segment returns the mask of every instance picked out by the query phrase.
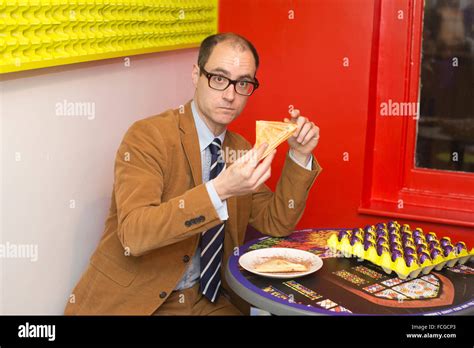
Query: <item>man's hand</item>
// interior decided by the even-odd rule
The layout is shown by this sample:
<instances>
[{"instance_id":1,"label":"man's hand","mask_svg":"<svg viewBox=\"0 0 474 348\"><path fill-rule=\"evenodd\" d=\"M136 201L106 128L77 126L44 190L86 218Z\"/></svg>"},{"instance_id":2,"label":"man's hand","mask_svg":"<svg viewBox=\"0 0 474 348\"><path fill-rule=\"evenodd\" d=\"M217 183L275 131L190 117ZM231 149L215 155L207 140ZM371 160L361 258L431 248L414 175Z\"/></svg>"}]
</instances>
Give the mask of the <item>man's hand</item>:
<instances>
[{"instance_id":1,"label":"man's hand","mask_svg":"<svg viewBox=\"0 0 474 348\"><path fill-rule=\"evenodd\" d=\"M264 143L258 148L254 148L246 153L218 175L213 181L214 187L222 201L230 197L243 195L254 192L271 176L271 163L277 150L274 150L259 164L260 159L269 145Z\"/></svg>"},{"instance_id":2,"label":"man's hand","mask_svg":"<svg viewBox=\"0 0 474 348\"><path fill-rule=\"evenodd\" d=\"M298 161L304 165L306 165L310 159L312 152L317 145L319 140L319 128L307 118L300 115L300 110L294 109L290 112L291 120L286 117L283 121L295 123L298 127L292 136L287 140L293 155Z\"/></svg>"}]
</instances>

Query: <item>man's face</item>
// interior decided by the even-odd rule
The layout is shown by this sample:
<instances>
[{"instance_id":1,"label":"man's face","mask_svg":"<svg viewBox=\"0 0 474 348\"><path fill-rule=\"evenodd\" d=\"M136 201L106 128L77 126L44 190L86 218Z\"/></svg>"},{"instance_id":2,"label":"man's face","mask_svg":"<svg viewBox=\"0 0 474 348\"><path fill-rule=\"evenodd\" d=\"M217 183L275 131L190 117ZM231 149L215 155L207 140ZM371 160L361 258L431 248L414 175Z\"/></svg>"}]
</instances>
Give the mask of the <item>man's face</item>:
<instances>
[{"instance_id":1,"label":"man's face","mask_svg":"<svg viewBox=\"0 0 474 348\"><path fill-rule=\"evenodd\" d=\"M225 90L221 91L213 89L209 86L207 77L203 74L199 74L199 69L196 64L193 68L193 80L196 90L194 99L203 117L205 117L207 122L220 127L225 127L235 119L242 111L246 104L248 97L236 93L233 85L229 85ZM244 79L248 81L253 81L256 71L255 61L250 49L242 50L228 42L221 42L215 46L204 68L207 72L220 75L235 80Z\"/></svg>"}]
</instances>

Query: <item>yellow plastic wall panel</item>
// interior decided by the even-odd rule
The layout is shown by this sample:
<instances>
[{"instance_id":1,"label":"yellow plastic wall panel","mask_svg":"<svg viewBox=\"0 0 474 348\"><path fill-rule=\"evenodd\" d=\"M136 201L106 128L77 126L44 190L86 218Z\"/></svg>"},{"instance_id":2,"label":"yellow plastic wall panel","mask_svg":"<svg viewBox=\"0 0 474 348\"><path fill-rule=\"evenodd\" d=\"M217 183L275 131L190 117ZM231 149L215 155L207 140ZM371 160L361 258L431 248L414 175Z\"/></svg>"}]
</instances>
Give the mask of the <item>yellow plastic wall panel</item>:
<instances>
[{"instance_id":1,"label":"yellow plastic wall panel","mask_svg":"<svg viewBox=\"0 0 474 348\"><path fill-rule=\"evenodd\" d=\"M200 42L207 36L217 32L217 21L218 5L217 0L35 0L0 0L0 73L4 73L116 57L199 46Z\"/></svg>"}]
</instances>

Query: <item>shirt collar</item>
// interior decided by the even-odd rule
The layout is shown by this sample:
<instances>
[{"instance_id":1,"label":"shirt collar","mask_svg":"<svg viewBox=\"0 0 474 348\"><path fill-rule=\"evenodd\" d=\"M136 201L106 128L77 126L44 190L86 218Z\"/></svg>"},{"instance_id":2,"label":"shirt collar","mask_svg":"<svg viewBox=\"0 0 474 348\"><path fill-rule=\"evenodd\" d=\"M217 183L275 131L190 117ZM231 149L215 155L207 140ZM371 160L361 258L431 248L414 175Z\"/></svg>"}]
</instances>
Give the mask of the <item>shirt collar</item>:
<instances>
[{"instance_id":1,"label":"shirt collar","mask_svg":"<svg viewBox=\"0 0 474 348\"><path fill-rule=\"evenodd\" d=\"M199 143L201 152L207 148L216 137L214 135L199 115L193 100L191 103L191 107L194 120L198 135ZM221 141L221 144L223 144L226 132L225 129L221 134L217 136Z\"/></svg>"}]
</instances>

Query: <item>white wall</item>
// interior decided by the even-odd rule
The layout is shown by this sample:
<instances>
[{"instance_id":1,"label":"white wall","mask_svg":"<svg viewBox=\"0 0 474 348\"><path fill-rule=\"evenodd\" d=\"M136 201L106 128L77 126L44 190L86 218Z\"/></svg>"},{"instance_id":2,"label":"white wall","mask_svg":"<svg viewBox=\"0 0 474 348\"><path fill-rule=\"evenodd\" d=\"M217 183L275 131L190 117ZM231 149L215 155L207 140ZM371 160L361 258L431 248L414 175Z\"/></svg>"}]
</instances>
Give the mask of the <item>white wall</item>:
<instances>
[{"instance_id":1,"label":"white wall","mask_svg":"<svg viewBox=\"0 0 474 348\"><path fill-rule=\"evenodd\" d=\"M42 69L4 75L1 82L0 155L0 237L3 250L8 246L31 245L30 254L15 259L12 254L0 256L0 314L62 314L70 292L84 270L100 238L109 207L113 180L113 162L116 150L127 128L136 120L150 116L184 103L192 97L191 67L197 57L197 48L130 57L130 67L126 67L123 58ZM96 114L77 116L60 116L56 105L66 102L87 103ZM32 261L35 246L38 252L38 261Z\"/></svg>"}]
</instances>

